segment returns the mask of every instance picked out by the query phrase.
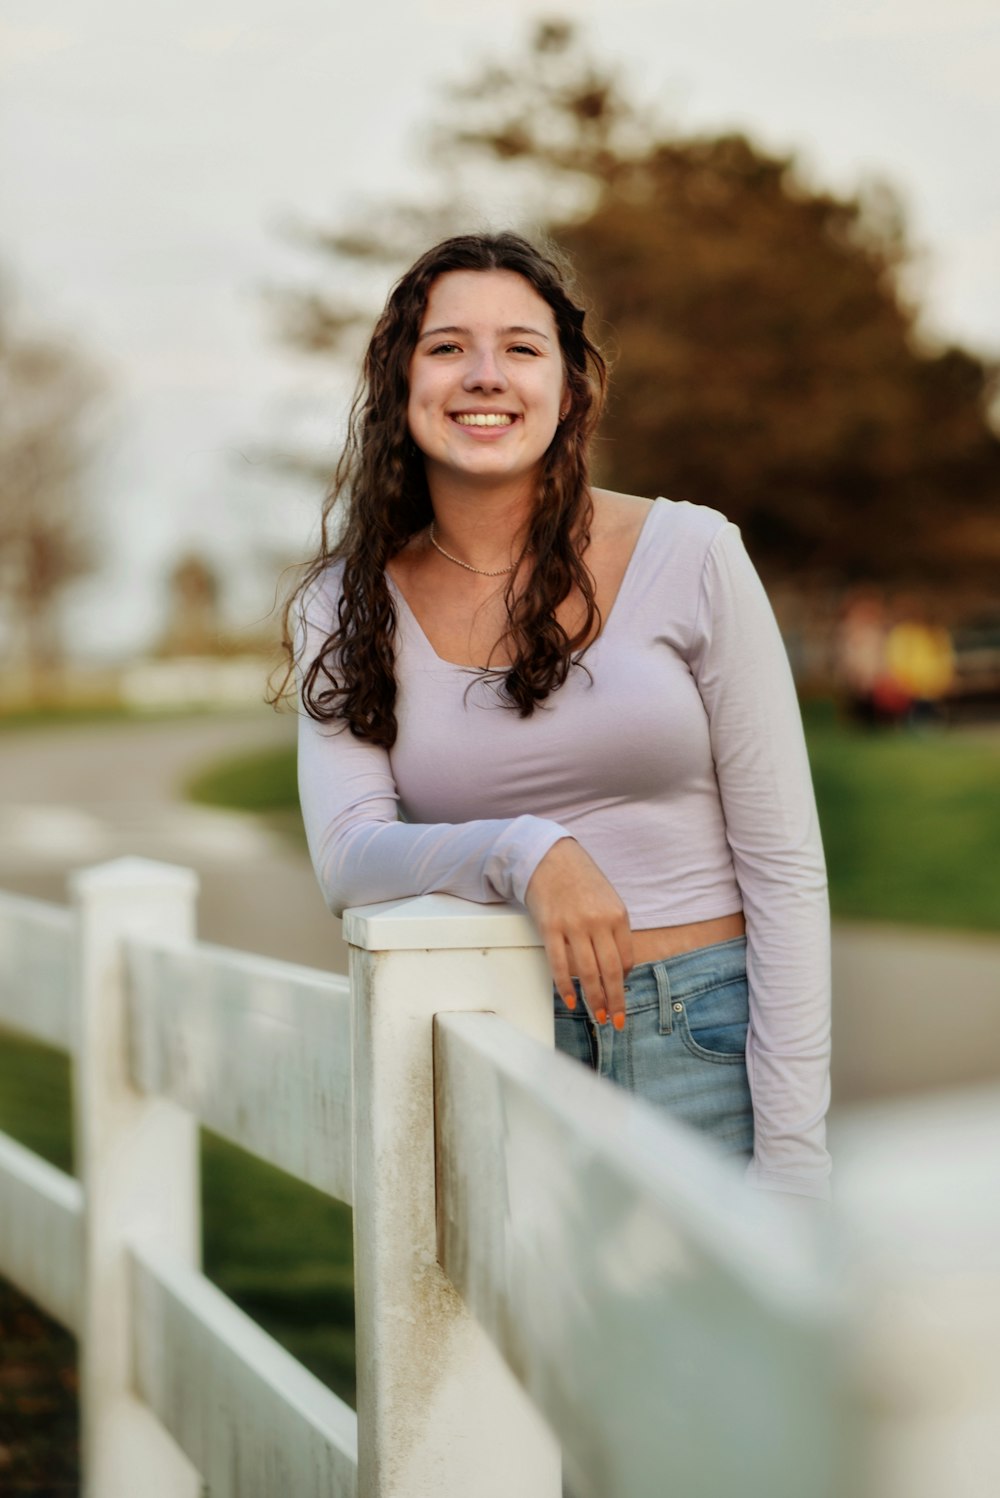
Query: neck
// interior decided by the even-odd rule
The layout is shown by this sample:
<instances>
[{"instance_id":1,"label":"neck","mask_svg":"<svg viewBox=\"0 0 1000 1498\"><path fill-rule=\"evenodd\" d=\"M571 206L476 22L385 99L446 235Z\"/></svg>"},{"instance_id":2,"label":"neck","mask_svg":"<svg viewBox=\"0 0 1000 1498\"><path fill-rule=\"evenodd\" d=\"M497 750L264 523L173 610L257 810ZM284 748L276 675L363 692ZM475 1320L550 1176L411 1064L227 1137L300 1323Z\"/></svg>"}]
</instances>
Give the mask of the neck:
<instances>
[{"instance_id":1,"label":"neck","mask_svg":"<svg viewBox=\"0 0 1000 1498\"><path fill-rule=\"evenodd\" d=\"M534 481L527 483L523 479L516 485L472 487L467 484L429 483L435 519L435 536L442 546L476 567L498 568L515 559L524 544L535 503Z\"/></svg>"}]
</instances>

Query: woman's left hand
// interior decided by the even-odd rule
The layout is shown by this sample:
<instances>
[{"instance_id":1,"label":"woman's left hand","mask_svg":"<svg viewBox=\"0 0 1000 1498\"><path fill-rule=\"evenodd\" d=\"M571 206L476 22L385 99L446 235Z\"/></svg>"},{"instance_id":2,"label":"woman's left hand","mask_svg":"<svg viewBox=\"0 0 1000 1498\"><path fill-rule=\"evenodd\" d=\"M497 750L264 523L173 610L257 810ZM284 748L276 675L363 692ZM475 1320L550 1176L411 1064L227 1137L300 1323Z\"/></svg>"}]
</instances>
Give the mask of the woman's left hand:
<instances>
[{"instance_id":1,"label":"woman's left hand","mask_svg":"<svg viewBox=\"0 0 1000 1498\"><path fill-rule=\"evenodd\" d=\"M556 842L543 857L529 882L524 901L543 938L553 979L568 1008L576 1004L572 976L579 978L588 1010L597 1023L612 1022L619 1030L626 1023L624 980L633 965L632 937L626 908L616 890L578 842L569 836Z\"/></svg>"}]
</instances>

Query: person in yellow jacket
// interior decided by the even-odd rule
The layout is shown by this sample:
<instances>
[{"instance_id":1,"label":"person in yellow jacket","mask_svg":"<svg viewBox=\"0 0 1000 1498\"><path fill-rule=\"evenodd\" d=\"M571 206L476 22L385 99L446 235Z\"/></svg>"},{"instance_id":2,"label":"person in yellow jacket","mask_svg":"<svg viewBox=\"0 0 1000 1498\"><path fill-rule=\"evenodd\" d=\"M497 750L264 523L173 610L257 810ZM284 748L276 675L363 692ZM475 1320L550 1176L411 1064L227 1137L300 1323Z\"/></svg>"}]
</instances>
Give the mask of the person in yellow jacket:
<instances>
[{"instance_id":1,"label":"person in yellow jacket","mask_svg":"<svg viewBox=\"0 0 1000 1498\"><path fill-rule=\"evenodd\" d=\"M910 699L909 721L915 725L938 716L940 701L948 694L954 679L955 663L951 635L945 627L931 625L920 613L900 619L890 630L886 641L885 660L887 671L896 684Z\"/></svg>"}]
</instances>

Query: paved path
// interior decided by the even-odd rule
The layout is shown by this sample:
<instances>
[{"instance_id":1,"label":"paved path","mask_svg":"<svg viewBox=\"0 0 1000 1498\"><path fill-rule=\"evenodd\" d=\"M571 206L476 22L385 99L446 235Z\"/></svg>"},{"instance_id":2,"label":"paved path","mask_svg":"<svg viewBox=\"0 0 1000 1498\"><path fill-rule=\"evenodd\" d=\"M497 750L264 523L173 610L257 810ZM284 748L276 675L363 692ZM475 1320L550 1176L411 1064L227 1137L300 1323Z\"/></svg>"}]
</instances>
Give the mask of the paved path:
<instances>
[{"instance_id":1,"label":"paved path","mask_svg":"<svg viewBox=\"0 0 1000 1498\"><path fill-rule=\"evenodd\" d=\"M182 791L191 775L219 758L294 742L295 718L265 711L173 720L104 723L0 732L0 888L65 904L67 874L73 869L125 855L139 855L195 868L200 875L199 933L203 939L317 967L346 971L346 953L337 922L324 907L307 856L251 816L186 803Z\"/></svg>"},{"instance_id":2,"label":"paved path","mask_svg":"<svg viewBox=\"0 0 1000 1498\"><path fill-rule=\"evenodd\" d=\"M193 806L183 801L183 784L191 774L219 757L293 741L295 719L263 711L253 714L0 732L0 887L64 904L68 870L127 853L193 866L200 874L199 933L207 940L324 969L346 972L346 954L339 926L322 903L307 856L249 816ZM1000 939L842 922L834 936L834 1096L838 1103L1000 1078Z\"/></svg>"},{"instance_id":3,"label":"paved path","mask_svg":"<svg viewBox=\"0 0 1000 1498\"><path fill-rule=\"evenodd\" d=\"M834 925L833 942L833 1097L838 1104L986 1082L1000 1084L1000 940L998 936L854 922Z\"/></svg>"}]
</instances>

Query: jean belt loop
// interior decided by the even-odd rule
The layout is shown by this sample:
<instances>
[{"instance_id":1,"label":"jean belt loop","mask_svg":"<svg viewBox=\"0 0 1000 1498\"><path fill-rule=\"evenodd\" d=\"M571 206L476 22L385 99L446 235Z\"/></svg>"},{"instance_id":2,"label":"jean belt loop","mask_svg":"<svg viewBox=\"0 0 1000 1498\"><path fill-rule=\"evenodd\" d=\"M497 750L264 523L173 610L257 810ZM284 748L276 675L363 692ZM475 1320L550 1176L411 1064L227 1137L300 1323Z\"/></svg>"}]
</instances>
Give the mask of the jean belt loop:
<instances>
[{"instance_id":1,"label":"jean belt loop","mask_svg":"<svg viewBox=\"0 0 1000 1498\"><path fill-rule=\"evenodd\" d=\"M673 1016L669 975L667 969L666 963L662 961L654 964L653 971L656 983L659 1003L659 1034L669 1035L672 1033Z\"/></svg>"}]
</instances>

